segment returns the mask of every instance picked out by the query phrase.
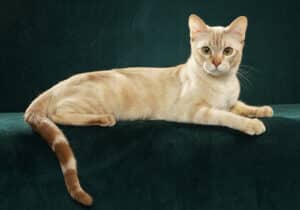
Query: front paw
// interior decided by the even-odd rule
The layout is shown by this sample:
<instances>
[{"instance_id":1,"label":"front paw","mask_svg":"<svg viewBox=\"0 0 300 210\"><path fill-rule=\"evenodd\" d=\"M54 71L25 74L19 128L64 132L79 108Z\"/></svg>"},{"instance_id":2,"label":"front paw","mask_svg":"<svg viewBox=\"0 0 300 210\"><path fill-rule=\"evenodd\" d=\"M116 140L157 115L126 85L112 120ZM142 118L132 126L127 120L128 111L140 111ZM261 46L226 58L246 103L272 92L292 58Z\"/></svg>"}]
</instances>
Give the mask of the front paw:
<instances>
[{"instance_id":1,"label":"front paw","mask_svg":"<svg viewBox=\"0 0 300 210\"><path fill-rule=\"evenodd\" d=\"M255 115L255 117L272 117L273 115L273 111L272 107L268 106L263 106L258 108L257 109Z\"/></svg>"},{"instance_id":2,"label":"front paw","mask_svg":"<svg viewBox=\"0 0 300 210\"><path fill-rule=\"evenodd\" d=\"M249 135L259 135L265 132L266 130L265 126L262 121L261 121L257 119L249 119L245 124L244 128L241 130L245 133Z\"/></svg>"}]
</instances>

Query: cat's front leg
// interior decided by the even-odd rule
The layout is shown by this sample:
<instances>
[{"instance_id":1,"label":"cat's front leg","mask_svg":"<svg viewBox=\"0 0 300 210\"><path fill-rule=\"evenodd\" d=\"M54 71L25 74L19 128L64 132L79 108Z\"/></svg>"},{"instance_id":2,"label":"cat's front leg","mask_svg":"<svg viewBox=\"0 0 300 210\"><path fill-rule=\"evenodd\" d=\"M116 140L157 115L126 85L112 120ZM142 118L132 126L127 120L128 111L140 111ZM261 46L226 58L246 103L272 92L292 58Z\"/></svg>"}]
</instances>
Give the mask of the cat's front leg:
<instances>
[{"instance_id":1,"label":"cat's front leg","mask_svg":"<svg viewBox=\"0 0 300 210\"><path fill-rule=\"evenodd\" d=\"M234 113L207 107L200 107L188 115L189 119L185 118L186 121L192 123L207 125L211 125L228 127L245 133L249 135L259 135L265 132L266 130L265 126L262 121L261 121L257 119L253 119L234 114Z\"/></svg>"},{"instance_id":2,"label":"cat's front leg","mask_svg":"<svg viewBox=\"0 0 300 210\"><path fill-rule=\"evenodd\" d=\"M250 117L272 117L273 115L273 111L272 107L268 106L263 106L259 107L253 106L248 105L240 101L239 101L231 108L231 112L232 112L239 115Z\"/></svg>"}]
</instances>

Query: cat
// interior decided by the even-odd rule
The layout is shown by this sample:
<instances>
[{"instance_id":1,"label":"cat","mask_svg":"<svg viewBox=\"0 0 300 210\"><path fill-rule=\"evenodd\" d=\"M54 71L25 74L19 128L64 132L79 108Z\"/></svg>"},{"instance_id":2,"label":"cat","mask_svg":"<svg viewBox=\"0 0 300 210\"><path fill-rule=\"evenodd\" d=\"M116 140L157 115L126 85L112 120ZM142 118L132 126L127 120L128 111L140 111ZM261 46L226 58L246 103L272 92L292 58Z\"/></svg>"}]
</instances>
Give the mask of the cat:
<instances>
[{"instance_id":1,"label":"cat","mask_svg":"<svg viewBox=\"0 0 300 210\"><path fill-rule=\"evenodd\" d=\"M29 105L24 115L25 121L38 133L43 137L55 153L62 169L67 190L73 199L84 205L92 205L93 200L91 196L83 190L80 184L77 171L76 160L66 137L55 123L63 125L88 126L95 125L105 127L114 126L117 120L133 120L138 119L161 120L208 125L223 126L238 130L249 135L261 135L266 129L262 121L255 118L260 117L271 117L274 113L270 106L255 107L247 105L239 100L240 86L237 74L241 61L248 21L245 16L238 17L226 27L216 26L209 26L197 15L191 14L188 21L190 36L191 55L185 63L174 67L162 68L152 68L140 67L117 69L106 71L98 71L78 74L58 83L40 95Z\"/></svg>"}]
</instances>

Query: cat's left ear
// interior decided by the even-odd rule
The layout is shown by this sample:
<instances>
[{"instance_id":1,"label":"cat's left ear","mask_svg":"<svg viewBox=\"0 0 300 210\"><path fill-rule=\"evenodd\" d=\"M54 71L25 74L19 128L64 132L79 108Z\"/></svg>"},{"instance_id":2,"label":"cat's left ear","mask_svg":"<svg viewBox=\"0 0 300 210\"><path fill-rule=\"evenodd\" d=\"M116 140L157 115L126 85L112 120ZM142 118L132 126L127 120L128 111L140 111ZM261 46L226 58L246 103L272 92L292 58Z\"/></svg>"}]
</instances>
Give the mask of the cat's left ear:
<instances>
[{"instance_id":1,"label":"cat's left ear","mask_svg":"<svg viewBox=\"0 0 300 210\"><path fill-rule=\"evenodd\" d=\"M236 19L232 21L230 25L226 27L226 31L229 33L231 33L236 36L243 42L245 39L246 32L248 23L247 17L245 16L239 16L241 17L237 17Z\"/></svg>"}]
</instances>

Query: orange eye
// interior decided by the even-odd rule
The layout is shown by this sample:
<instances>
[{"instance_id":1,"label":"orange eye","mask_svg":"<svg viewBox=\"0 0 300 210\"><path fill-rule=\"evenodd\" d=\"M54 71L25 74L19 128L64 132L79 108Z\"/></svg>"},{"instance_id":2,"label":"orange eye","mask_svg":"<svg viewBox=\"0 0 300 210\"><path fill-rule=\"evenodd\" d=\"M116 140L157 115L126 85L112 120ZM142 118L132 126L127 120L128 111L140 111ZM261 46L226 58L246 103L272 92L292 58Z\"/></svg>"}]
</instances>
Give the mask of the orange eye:
<instances>
[{"instance_id":1,"label":"orange eye","mask_svg":"<svg viewBox=\"0 0 300 210\"><path fill-rule=\"evenodd\" d=\"M225 56L229 56L232 55L233 51L233 48L229 47L226 47L223 52L223 53Z\"/></svg>"},{"instance_id":2,"label":"orange eye","mask_svg":"<svg viewBox=\"0 0 300 210\"><path fill-rule=\"evenodd\" d=\"M205 46L201 48L202 53L206 55L212 54L211 53L211 49L207 46Z\"/></svg>"}]
</instances>

